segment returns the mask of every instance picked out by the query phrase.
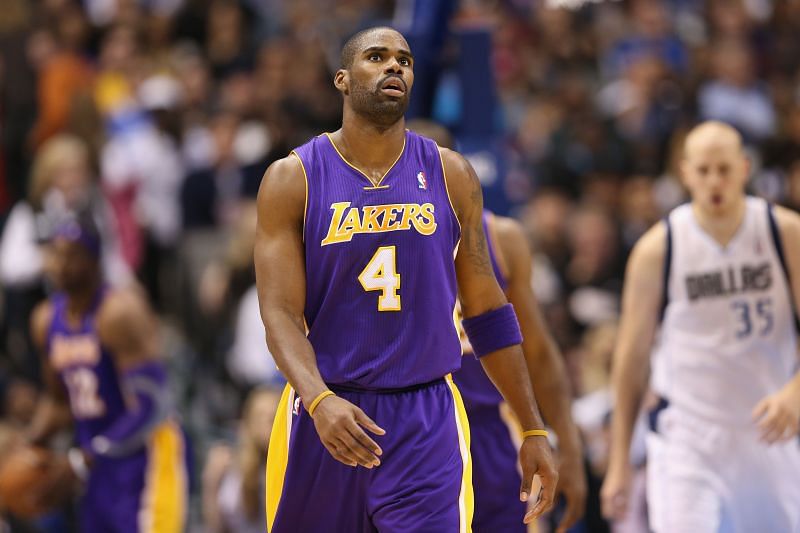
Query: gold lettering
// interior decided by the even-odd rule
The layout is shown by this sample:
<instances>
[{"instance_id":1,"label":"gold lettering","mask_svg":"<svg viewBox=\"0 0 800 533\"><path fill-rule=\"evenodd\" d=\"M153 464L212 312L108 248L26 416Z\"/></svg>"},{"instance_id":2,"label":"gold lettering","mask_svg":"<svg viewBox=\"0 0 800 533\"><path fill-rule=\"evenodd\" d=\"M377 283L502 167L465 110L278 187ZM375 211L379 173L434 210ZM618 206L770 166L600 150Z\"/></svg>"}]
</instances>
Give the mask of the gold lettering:
<instances>
[{"instance_id":1,"label":"gold lettering","mask_svg":"<svg viewBox=\"0 0 800 533\"><path fill-rule=\"evenodd\" d=\"M351 241L354 234L371 233L378 233L405 230L410 230L412 226L419 234L427 236L433 234L437 226L434 214L434 205L430 203L420 204L392 204L372 206L363 206L362 208L350 207L351 202L338 202L331 204L332 216L326 237L321 242L321 246Z\"/></svg>"},{"instance_id":2,"label":"gold lettering","mask_svg":"<svg viewBox=\"0 0 800 533\"><path fill-rule=\"evenodd\" d=\"M345 239L342 235L339 234L339 229L345 210L350 206L350 202L339 202L331 204L331 207L333 214L327 235L321 242L321 246L339 242L346 242L349 238ZM352 238L352 232L349 237Z\"/></svg>"},{"instance_id":3,"label":"gold lettering","mask_svg":"<svg viewBox=\"0 0 800 533\"><path fill-rule=\"evenodd\" d=\"M363 209L363 218L361 231L366 233L377 232L380 226L378 219L379 209L375 206L365 206Z\"/></svg>"},{"instance_id":4,"label":"gold lettering","mask_svg":"<svg viewBox=\"0 0 800 533\"><path fill-rule=\"evenodd\" d=\"M384 222L383 227L386 227L385 231L391 231L398 230L401 224L401 221L397 219L398 212L402 212L409 207L409 204L401 205L394 205L387 206L387 211L384 217Z\"/></svg>"},{"instance_id":5,"label":"gold lettering","mask_svg":"<svg viewBox=\"0 0 800 533\"><path fill-rule=\"evenodd\" d=\"M419 233L426 236L434 233L437 226L434 215L434 206L430 203L424 203L421 208L421 212L419 217L413 219L414 226Z\"/></svg>"},{"instance_id":6,"label":"gold lettering","mask_svg":"<svg viewBox=\"0 0 800 533\"><path fill-rule=\"evenodd\" d=\"M407 204L403 212L403 217L400 226L396 229L401 230L409 230L411 227L411 221L419 215L421 209L418 204Z\"/></svg>"},{"instance_id":7,"label":"gold lettering","mask_svg":"<svg viewBox=\"0 0 800 533\"><path fill-rule=\"evenodd\" d=\"M362 229L359 209L353 206L349 211L341 226L337 231L337 235L345 235L348 242L351 238L353 233L358 233L362 232Z\"/></svg>"}]
</instances>

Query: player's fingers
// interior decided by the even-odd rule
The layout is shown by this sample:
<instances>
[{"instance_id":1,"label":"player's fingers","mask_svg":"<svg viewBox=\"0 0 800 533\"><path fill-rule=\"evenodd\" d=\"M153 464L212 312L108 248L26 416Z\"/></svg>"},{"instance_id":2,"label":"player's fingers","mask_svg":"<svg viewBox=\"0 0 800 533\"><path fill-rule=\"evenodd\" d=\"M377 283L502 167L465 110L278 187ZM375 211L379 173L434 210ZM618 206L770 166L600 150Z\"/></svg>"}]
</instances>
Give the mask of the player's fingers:
<instances>
[{"instance_id":1,"label":"player's fingers","mask_svg":"<svg viewBox=\"0 0 800 533\"><path fill-rule=\"evenodd\" d=\"M768 425L764 428L763 433L763 440L769 444L773 444L775 442L780 438L784 431L785 427L780 418L773 418Z\"/></svg>"},{"instance_id":2,"label":"player's fingers","mask_svg":"<svg viewBox=\"0 0 800 533\"><path fill-rule=\"evenodd\" d=\"M601 510L604 517L609 520L618 519L624 516L627 505L627 491L620 487L611 487L605 484L601 491Z\"/></svg>"},{"instance_id":3,"label":"player's fingers","mask_svg":"<svg viewBox=\"0 0 800 533\"><path fill-rule=\"evenodd\" d=\"M543 478L542 479L542 484L538 501L531 511L527 512L525 518L525 523L529 523L533 520L539 517L546 512L552 507L555 497L555 483L551 480Z\"/></svg>"},{"instance_id":4,"label":"player's fingers","mask_svg":"<svg viewBox=\"0 0 800 533\"><path fill-rule=\"evenodd\" d=\"M520 488L520 501L525 502L529 500L531 491L532 489L534 473L535 473L535 467L531 465L523 465L522 478L522 482Z\"/></svg>"},{"instance_id":5,"label":"player's fingers","mask_svg":"<svg viewBox=\"0 0 800 533\"><path fill-rule=\"evenodd\" d=\"M363 426L373 433L379 435L383 435L386 433L384 429L379 426L359 408L356 408L356 420L359 424Z\"/></svg>"},{"instance_id":6,"label":"player's fingers","mask_svg":"<svg viewBox=\"0 0 800 533\"><path fill-rule=\"evenodd\" d=\"M585 496L576 490L572 491L564 491L566 502L566 506L563 517L558 526L557 533L565 533L570 527L576 523L583 514L585 506Z\"/></svg>"},{"instance_id":7,"label":"player's fingers","mask_svg":"<svg viewBox=\"0 0 800 533\"><path fill-rule=\"evenodd\" d=\"M359 444L369 452L373 459L377 459L382 454L382 450L379 445L364 432L359 425L353 423L352 427L347 427L352 437L357 440Z\"/></svg>"},{"instance_id":8,"label":"player's fingers","mask_svg":"<svg viewBox=\"0 0 800 533\"><path fill-rule=\"evenodd\" d=\"M355 457L359 464L367 468L371 468L379 464L378 458L366 448L350 433L342 436L342 441L348 448L350 455Z\"/></svg>"},{"instance_id":9,"label":"player's fingers","mask_svg":"<svg viewBox=\"0 0 800 533\"><path fill-rule=\"evenodd\" d=\"M753 409L751 413L753 420L757 421L763 417L765 413L769 410L770 403L769 398L760 401Z\"/></svg>"},{"instance_id":10,"label":"player's fingers","mask_svg":"<svg viewBox=\"0 0 800 533\"><path fill-rule=\"evenodd\" d=\"M357 466L357 462L350 457L347 456L342 450L342 446L338 444L332 443L323 442L323 444L334 459L346 465L353 467Z\"/></svg>"}]
</instances>

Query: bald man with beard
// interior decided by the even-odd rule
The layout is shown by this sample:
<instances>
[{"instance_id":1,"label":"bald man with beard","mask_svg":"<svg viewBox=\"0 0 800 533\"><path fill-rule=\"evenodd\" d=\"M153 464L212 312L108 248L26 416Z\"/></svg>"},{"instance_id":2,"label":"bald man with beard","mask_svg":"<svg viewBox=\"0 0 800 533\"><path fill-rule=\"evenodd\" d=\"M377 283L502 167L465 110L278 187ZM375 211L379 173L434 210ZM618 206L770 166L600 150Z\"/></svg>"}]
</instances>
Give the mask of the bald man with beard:
<instances>
[{"instance_id":1,"label":"bald man with beard","mask_svg":"<svg viewBox=\"0 0 800 533\"><path fill-rule=\"evenodd\" d=\"M750 169L738 131L721 122L704 122L687 135L681 168L683 180L692 201L677 208L641 238L630 256L626 274L620 331L614 356L613 385L615 399L610 464L601 495L606 517L619 518L625 513L630 475L629 452L633 427L646 390L652 360L651 388L658 400L648 415L650 426L647 438L648 470L647 492L651 529L658 533L700 533L769 531L800 532L800 442L800 395L795 312L800 304L800 216L744 193Z\"/></svg>"}]
</instances>

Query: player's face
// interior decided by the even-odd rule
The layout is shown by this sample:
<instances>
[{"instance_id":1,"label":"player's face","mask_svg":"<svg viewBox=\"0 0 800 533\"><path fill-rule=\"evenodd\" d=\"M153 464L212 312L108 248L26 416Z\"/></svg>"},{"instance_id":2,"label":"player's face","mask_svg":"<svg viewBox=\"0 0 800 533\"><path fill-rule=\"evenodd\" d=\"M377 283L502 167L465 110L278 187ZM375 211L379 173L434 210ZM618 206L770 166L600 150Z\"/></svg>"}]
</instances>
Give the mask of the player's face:
<instances>
[{"instance_id":1,"label":"player's face","mask_svg":"<svg viewBox=\"0 0 800 533\"><path fill-rule=\"evenodd\" d=\"M47 272L54 284L60 289L68 293L76 291L93 284L98 273L97 260L87 251L83 245L63 238L57 238L49 245L47 257Z\"/></svg>"},{"instance_id":2,"label":"player's face","mask_svg":"<svg viewBox=\"0 0 800 533\"><path fill-rule=\"evenodd\" d=\"M414 81L413 60L407 43L399 32L386 30L373 32L364 40L361 51L355 57L351 68L347 71L345 95L349 98L350 106L357 112L379 125L388 127L402 118L408 106L410 92Z\"/></svg>"},{"instance_id":3,"label":"player's face","mask_svg":"<svg viewBox=\"0 0 800 533\"><path fill-rule=\"evenodd\" d=\"M743 198L749 171L749 165L748 161L737 144L727 143L698 148L688 152L682 163L683 180L691 195L693 202L701 209L711 215L723 215L729 213Z\"/></svg>"}]
</instances>

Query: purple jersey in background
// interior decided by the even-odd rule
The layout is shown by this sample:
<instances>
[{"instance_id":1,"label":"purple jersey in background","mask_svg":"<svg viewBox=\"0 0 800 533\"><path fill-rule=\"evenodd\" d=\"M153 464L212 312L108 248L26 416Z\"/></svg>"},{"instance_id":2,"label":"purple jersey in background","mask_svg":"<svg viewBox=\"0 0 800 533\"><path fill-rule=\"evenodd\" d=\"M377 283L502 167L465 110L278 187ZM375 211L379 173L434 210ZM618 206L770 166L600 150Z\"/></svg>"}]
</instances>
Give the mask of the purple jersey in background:
<instances>
[{"instance_id":1,"label":"purple jersey in background","mask_svg":"<svg viewBox=\"0 0 800 533\"><path fill-rule=\"evenodd\" d=\"M96 456L81 496L79 518L81 532L88 533L114 532L119 533L180 533L184 529L188 491L188 469L183 431L175 422L168 418L152 427L141 446L122 456ZM126 415L126 406L118 372L111 354L101 345L96 326L97 315L107 291L101 288L89 310L82 316L78 325L69 325L66 315L67 297L63 293L52 297L53 315L47 338L47 353L51 363L66 387L74 420L77 444L88 448L93 438L105 432Z\"/></svg>"},{"instance_id":2,"label":"purple jersey in background","mask_svg":"<svg viewBox=\"0 0 800 533\"><path fill-rule=\"evenodd\" d=\"M110 354L101 345L95 328L95 316L103 300L105 289L100 289L89 311L82 317L79 325L71 327L66 318L67 297L60 293L53 297L53 315L47 338L47 352L51 363L64 384L68 393L72 415L75 421L76 440L80 446L89 446L91 439L108 429L126 410L117 372Z\"/></svg>"},{"instance_id":3,"label":"purple jersey in background","mask_svg":"<svg viewBox=\"0 0 800 533\"><path fill-rule=\"evenodd\" d=\"M462 345L464 349L464 356L460 370L453 374L453 379L459 388L468 414L478 407L491 407L495 408L503 402L503 397L486 374L480 362L473 354L465 335L462 331ZM483 211L483 226L493 270L501 288L505 291L507 287L507 281L500 268L495 250L496 243L489 228L489 220L493 216L491 212Z\"/></svg>"},{"instance_id":4,"label":"purple jersey in background","mask_svg":"<svg viewBox=\"0 0 800 533\"><path fill-rule=\"evenodd\" d=\"M307 183L307 201L304 231L307 290L305 316L309 330L308 337L316 353L319 370L326 383L352 386L362 389L388 389L408 387L440 378L460 368L461 351L453 317L457 293L454 256L461 230L448 196L439 149L434 142L407 130L402 154L377 186L341 156L328 135L321 135L295 150L303 165Z\"/></svg>"}]
</instances>

